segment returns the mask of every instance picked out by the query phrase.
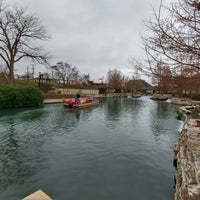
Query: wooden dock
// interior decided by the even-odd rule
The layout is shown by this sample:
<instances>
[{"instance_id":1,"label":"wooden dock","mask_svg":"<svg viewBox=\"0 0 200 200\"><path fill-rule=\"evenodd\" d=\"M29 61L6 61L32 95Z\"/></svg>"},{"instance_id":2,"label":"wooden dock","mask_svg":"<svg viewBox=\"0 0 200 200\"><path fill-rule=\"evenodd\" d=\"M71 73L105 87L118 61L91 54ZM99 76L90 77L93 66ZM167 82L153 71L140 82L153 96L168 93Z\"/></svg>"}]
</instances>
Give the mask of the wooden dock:
<instances>
[{"instance_id":1,"label":"wooden dock","mask_svg":"<svg viewBox=\"0 0 200 200\"><path fill-rule=\"evenodd\" d=\"M54 200L52 199L46 194L41 190L39 190L37 191L32 194L28 196L21 200Z\"/></svg>"}]
</instances>

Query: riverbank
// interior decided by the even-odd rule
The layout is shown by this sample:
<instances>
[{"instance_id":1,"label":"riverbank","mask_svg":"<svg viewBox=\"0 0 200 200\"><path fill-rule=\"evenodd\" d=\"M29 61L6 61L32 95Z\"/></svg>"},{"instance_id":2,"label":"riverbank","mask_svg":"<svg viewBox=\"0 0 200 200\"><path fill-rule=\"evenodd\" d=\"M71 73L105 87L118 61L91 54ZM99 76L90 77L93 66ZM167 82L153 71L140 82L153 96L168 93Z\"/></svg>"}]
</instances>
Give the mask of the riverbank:
<instances>
[{"instance_id":1,"label":"riverbank","mask_svg":"<svg viewBox=\"0 0 200 200\"><path fill-rule=\"evenodd\" d=\"M171 98L171 102L175 104L189 106L200 105L200 101L193 100L185 98Z\"/></svg>"},{"instance_id":2,"label":"riverbank","mask_svg":"<svg viewBox=\"0 0 200 200\"><path fill-rule=\"evenodd\" d=\"M174 154L174 159L175 175L174 180L175 178L175 187L174 200L196 200L200 199L200 119L193 119L193 115L194 110L199 108L199 106L183 106L179 108L179 112L186 117L186 120L182 131L178 141L175 147ZM191 105L194 103L190 101L180 101L178 98L178 101L183 103L189 103L186 105ZM199 113L196 117L199 118ZM199 102L196 103L199 104Z\"/></svg>"}]
</instances>

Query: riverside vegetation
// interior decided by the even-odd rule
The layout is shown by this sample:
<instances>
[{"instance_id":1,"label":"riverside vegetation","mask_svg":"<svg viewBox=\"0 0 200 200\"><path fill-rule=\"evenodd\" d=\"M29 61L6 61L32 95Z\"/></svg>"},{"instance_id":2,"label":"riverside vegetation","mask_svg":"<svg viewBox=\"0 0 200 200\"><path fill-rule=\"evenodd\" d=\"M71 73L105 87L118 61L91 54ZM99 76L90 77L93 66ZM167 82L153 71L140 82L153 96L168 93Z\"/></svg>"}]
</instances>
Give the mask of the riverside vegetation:
<instances>
[{"instance_id":1,"label":"riverside vegetation","mask_svg":"<svg viewBox=\"0 0 200 200\"><path fill-rule=\"evenodd\" d=\"M25 107L30 107L39 106L43 104L43 94L41 90L37 87L32 85L4 85L0 86L0 108L6 108Z\"/></svg>"}]
</instances>

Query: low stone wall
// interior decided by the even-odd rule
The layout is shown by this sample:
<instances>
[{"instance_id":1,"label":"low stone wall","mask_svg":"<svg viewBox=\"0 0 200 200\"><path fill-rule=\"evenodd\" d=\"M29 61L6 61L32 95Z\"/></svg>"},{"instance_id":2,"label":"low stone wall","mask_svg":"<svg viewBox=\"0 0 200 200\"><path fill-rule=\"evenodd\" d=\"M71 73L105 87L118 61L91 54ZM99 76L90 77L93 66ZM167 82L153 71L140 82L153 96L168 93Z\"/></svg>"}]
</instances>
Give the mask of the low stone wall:
<instances>
[{"instance_id":1,"label":"low stone wall","mask_svg":"<svg viewBox=\"0 0 200 200\"><path fill-rule=\"evenodd\" d=\"M186 105L190 106L195 105L200 105L200 101L195 101L190 99L182 98L171 98L171 102L175 104L182 105Z\"/></svg>"},{"instance_id":2,"label":"low stone wall","mask_svg":"<svg viewBox=\"0 0 200 200\"><path fill-rule=\"evenodd\" d=\"M69 95L73 95L74 96L78 93L82 96L94 97L98 97L99 95L99 90L95 89L97 90L93 89L69 89L63 88L59 88L55 90L55 93L58 94L58 93L61 94L65 95L65 94Z\"/></svg>"},{"instance_id":3,"label":"low stone wall","mask_svg":"<svg viewBox=\"0 0 200 200\"><path fill-rule=\"evenodd\" d=\"M50 93L44 93L44 99L57 99L70 98L74 98L75 95L60 94Z\"/></svg>"},{"instance_id":4,"label":"low stone wall","mask_svg":"<svg viewBox=\"0 0 200 200\"><path fill-rule=\"evenodd\" d=\"M176 190L174 196L174 200L199 200L200 198L200 120L198 119L190 119L186 121L186 122L174 151L174 156L175 178L175 188Z\"/></svg>"}]
</instances>

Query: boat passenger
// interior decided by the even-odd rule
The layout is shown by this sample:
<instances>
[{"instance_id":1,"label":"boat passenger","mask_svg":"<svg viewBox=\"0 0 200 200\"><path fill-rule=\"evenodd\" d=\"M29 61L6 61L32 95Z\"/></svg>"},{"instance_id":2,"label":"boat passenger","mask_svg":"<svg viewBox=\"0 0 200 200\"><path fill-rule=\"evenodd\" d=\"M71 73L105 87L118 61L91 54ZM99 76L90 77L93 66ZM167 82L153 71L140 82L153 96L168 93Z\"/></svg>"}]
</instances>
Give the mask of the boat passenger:
<instances>
[{"instance_id":1,"label":"boat passenger","mask_svg":"<svg viewBox=\"0 0 200 200\"><path fill-rule=\"evenodd\" d=\"M75 97L75 104L80 104L80 99L81 97L79 93L77 93Z\"/></svg>"}]
</instances>

